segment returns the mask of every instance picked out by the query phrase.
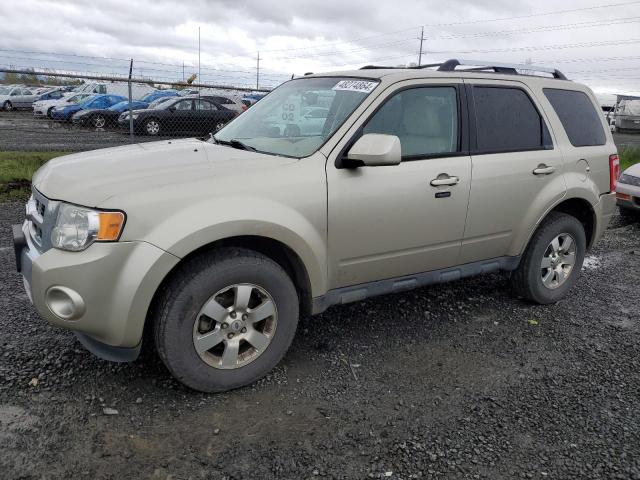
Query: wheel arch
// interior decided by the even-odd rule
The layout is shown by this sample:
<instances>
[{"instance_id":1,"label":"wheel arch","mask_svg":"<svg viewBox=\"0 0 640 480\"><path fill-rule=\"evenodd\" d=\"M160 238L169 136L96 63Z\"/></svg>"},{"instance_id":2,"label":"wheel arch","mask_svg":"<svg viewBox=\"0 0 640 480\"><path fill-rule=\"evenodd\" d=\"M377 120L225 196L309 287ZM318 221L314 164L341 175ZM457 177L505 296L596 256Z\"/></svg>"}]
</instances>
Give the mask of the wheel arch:
<instances>
[{"instance_id":1,"label":"wheel arch","mask_svg":"<svg viewBox=\"0 0 640 480\"><path fill-rule=\"evenodd\" d=\"M517 254L522 255L530 242L537 229L552 212L564 213L572 216L579 220L585 229L585 234L587 242L587 250L591 248L595 240L597 229L597 218L594 206L591 201L583 197L577 196L569 198L565 197L560 201L549 208L540 217L533 228L529 232L524 245L520 246Z\"/></svg>"},{"instance_id":2,"label":"wheel arch","mask_svg":"<svg viewBox=\"0 0 640 480\"><path fill-rule=\"evenodd\" d=\"M207 254L217 249L228 247L239 247L255 251L264 255L279 264L291 278L298 294L301 314L311 314L312 308L312 293L310 276L301 258L291 247L280 241L272 238L256 235L240 235L216 240L197 248L185 256L168 271L158 285L149 305L145 322L145 330L155 312L155 308L159 304L160 296L166 284L174 278L186 264L199 256Z\"/></svg>"}]
</instances>

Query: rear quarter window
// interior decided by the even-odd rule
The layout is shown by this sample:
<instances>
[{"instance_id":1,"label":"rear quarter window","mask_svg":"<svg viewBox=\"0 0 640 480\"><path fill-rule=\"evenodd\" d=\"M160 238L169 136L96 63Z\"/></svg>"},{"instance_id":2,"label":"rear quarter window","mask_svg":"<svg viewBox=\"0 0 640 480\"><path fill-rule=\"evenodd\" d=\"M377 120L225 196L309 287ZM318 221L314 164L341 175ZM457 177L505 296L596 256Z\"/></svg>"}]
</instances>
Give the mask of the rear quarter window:
<instances>
[{"instance_id":1,"label":"rear quarter window","mask_svg":"<svg viewBox=\"0 0 640 480\"><path fill-rule=\"evenodd\" d=\"M554 109L560 120L571 143L574 147L597 146L606 144L606 137L599 114L590 98L583 92L579 91L558 89L544 88L544 93Z\"/></svg>"}]
</instances>

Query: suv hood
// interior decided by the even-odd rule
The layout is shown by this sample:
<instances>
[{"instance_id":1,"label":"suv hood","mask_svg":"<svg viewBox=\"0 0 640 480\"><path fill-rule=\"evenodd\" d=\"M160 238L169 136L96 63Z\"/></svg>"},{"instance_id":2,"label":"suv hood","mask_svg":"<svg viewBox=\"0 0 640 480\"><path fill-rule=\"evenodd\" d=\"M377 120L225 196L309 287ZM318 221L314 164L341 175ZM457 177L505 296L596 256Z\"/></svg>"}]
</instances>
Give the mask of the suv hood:
<instances>
[{"instance_id":1,"label":"suv hood","mask_svg":"<svg viewBox=\"0 0 640 480\"><path fill-rule=\"evenodd\" d=\"M246 169L253 171L291 163L298 160L235 149L227 146L216 145L194 139L160 141L109 148L69 155L52 159L37 171L33 178L33 186L47 198L66 201L89 207L98 207L108 199L115 196L179 185L226 176L239 175Z\"/></svg>"}]
</instances>

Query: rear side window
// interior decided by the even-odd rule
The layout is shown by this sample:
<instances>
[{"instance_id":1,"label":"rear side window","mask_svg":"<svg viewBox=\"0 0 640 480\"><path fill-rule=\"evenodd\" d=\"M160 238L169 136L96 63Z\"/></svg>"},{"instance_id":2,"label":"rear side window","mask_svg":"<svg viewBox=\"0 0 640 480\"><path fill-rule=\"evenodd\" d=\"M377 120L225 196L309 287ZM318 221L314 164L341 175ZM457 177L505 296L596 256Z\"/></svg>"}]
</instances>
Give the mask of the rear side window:
<instances>
[{"instance_id":1,"label":"rear side window","mask_svg":"<svg viewBox=\"0 0 640 480\"><path fill-rule=\"evenodd\" d=\"M544 88L544 93L554 109L560 120L572 145L576 147L605 145L606 138L599 115L590 99L584 92L568 90Z\"/></svg>"},{"instance_id":2,"label":"rear side window","mask_svg":"<svg viewBox=\"0 0 640 480\"><path fill-rule=\"evenodd\" d=\"M537 109L525 91L518 88L506 87L492 87L474 86L473 93L476 121L477 149L479 153L523 151L552 148L549 132Z\"/></svg>"}]
</instances>

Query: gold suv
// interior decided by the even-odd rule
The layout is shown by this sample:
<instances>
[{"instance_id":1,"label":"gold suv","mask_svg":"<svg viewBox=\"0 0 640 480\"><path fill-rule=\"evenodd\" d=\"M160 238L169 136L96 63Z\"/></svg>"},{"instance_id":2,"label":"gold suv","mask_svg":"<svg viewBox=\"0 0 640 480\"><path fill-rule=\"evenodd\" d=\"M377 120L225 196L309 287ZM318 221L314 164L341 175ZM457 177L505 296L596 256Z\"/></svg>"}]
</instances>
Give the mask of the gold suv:
<instances>
[{"instance_id":1,"label":"gold suv","mask_svg":"<svg viewBox=\"0 0 640 480\"><path fill-rule=\"evenodd\" d=\"M222 391L254 382L278 364L292 342L300 313L316 314L334 305L499 270L510 271L514 291L529 302L550 303L562 299L576 283L587 250L599 239L614 211L619 164L615 144L589 88L567 80L560 71L530 66L449 62L417 68L368 67L355 71L309 75L286 82L207 140L191 139L154 142L69 155L50 161L35 174L25 224L13 227L16 256L26 289L39 313L54 325L73 330L88 349L105 359L130 362L138 356L145 328L152 333L159 356L178 380L199 391Z\"/></svg>"}]
</instances>

